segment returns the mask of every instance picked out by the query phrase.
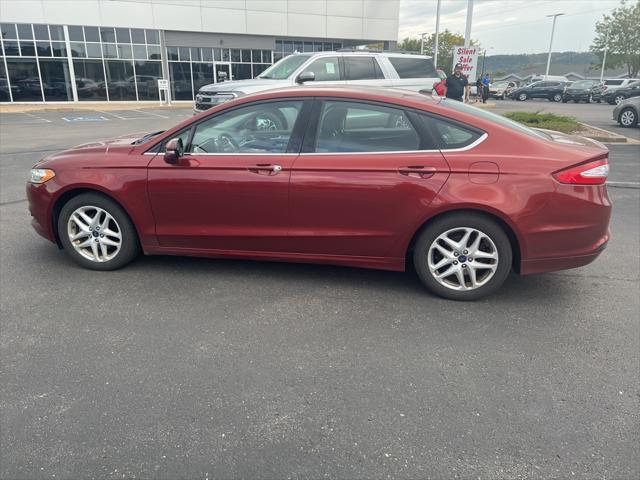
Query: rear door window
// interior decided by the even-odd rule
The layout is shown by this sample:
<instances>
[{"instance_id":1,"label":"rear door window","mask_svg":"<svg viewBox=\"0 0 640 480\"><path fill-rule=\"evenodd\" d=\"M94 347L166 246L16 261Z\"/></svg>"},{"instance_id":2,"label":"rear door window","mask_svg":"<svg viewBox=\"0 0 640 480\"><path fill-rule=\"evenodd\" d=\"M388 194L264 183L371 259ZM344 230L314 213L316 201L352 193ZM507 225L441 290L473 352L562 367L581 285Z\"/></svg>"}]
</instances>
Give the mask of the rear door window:
<instances>
[{"instance_id":1,"label":"rear door window","mask_svg":"<svg viewBox=\"0 0 640 480\"><path fill-rule=\"evenodd\" d=\"M320 114L315 152L320 153L348 153L398 151L414 151L420 149L420 137L403 110L385 106L355 102L337 101L325 101Z\"/></svg>"},{"instance_id":2,"label":"rear door window","mask_svg":"<svg viewBox=\"0 0 640 480\"><path fill-rule=\"evenodd\" d=\"M388 57L388 59L398 74L401 79L410 78L432 78L438 76L432 60L427 58L413 57Z\"/></svg>"},{"instance_id":3,"label":"rear door window","mask_svg":"<svg viewBox=\"0 0 640 480\"><path fill-rule=\"evenodd\" d=\"M373 57L345 56L344 60L346 80L367 80L384 78L379 66Z\"/></svg>"},{"instance_id":4,"label":"rear door window","mask_svg":"<svg viewBox=\"0 0 640 480\"><path fill-rule=\"evenodd\" d=\"M481 137L482 132L472 128L437 117L425 115L421 115L422 119L431 129L439 145L440 149L445 150L458 149L468 147Z\"/></svg>"}]
</instances>

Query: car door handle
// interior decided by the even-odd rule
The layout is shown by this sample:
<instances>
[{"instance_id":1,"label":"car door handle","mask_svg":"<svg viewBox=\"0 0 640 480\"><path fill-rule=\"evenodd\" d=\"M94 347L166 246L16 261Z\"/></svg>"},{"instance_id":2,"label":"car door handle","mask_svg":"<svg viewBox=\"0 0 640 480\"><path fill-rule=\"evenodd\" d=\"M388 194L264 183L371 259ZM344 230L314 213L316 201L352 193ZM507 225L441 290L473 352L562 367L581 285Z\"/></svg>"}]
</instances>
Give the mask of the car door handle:
<instances>
[{"instance_id":1,"label":"car door handle","mask_svg":"<svg viewBox=\"0 0 640 480\"><path fill-rule=\"evenodd\" d=\"M429 178L433 176L437 172L436 168L427 166L408 166L404 167L399 167L398 172L403 175L415 178Z\"/></svg>"},{"instance_id":2,"label":"car door handle","mask_svg":"<svg viewBox=\"0 0 640 480\"><path fill-rule=\"evenodd\" d=\"M254 173L266 175L274 175L280 173L282 170L282 166L275 164L257 164L248 168L248 170Z\"/></svg>"}]
</instances>

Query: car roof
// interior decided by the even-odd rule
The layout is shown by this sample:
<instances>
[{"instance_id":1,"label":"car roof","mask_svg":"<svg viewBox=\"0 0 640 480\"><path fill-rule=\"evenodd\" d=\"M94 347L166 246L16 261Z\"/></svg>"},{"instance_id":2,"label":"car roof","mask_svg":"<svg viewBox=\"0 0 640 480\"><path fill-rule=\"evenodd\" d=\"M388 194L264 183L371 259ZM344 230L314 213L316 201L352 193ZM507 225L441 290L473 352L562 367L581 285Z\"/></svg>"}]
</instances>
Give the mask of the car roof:
<instances>
[{"instance_id":1,"label":"car roof","mask_svg":"<svg viewBox=\"0 0 640 480\"><path fill-rule=\"evenodd\" d=\"M421 58L432 59L432 57L427 55L422 55L417 53L403 52L380 51L370 50L353 50L345 49L345 50L313 52L295 52L290 55L301 55L310 57L315 56L325 56L329 55L333 56L338 55L342 56L359 55L368 55L392 57L405 58Z\"/></svg>"}]
</instances>

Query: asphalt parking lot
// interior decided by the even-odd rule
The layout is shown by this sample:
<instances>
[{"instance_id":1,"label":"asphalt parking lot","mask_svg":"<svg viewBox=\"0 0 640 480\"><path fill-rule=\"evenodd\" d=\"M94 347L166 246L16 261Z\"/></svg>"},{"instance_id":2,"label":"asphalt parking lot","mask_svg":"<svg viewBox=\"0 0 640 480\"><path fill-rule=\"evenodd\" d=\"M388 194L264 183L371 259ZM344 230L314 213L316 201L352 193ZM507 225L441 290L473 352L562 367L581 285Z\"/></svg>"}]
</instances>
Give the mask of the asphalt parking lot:
<instances>
[{"instance_id":1,"label":"asphalt parking lot","mask_svg":"<svg viewBox=\"0 0 640 480\"><path fill-rule=\"evenodd\" d=\"M0 114L0 189L1 381L0 479L67 478L399 478L638 478L640 325L640 145L611 145L612 241L595 264L569 271L526 277L511 276L498 295L472 304L444 301L425 292L414 275L333 267L166 257L143 257L122 271L99 273L81 269L32 230L23 188L27 171L41 156L76 144L126 133L164 129L191 115L188 109L140 109L131 111L58 111ZM597 126L612 125L609 105L569 105L575 117ZM533 102L500 104L495 110L564 107L568 105Z\"/></svg>"}]
</instances>

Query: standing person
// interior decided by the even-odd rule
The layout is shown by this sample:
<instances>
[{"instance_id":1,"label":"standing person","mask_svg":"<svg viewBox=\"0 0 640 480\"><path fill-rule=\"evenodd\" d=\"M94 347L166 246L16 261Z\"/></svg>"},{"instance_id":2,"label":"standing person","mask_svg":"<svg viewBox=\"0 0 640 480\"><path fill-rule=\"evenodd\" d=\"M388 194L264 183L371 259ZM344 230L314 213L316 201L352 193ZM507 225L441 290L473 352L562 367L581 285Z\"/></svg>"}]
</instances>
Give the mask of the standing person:
<instances>
[{"instance_id":1,"label":"standing person","mask_svg":"<svg viewBox=\"0 0 640 480\"><path fill-rule=\"evenodd\" d=\"M489 95L490 85L490 80L489 75L487 72L482 80L483 87L482 98L482 103L486 103L487 100Z\"/></svg>"},{"instance_id":2,"label":"standing person","mask_svg":"<svg viewBox=\"0 0 640 480\"><path fill-rule=\"evenodd\" d=\"M445 94L446 98L462 102L467 90L468 82L467 78L462 73L462 64L459 63L455 65L453 74L448 76L445 82Z\"/></svg>"},{"instance_id":3,"label":"standing person","mask_svg":"<svg viewBox=\"0 0 640 480\"><path fill-rule=\"evenodd\" d=\"M476 87L476 102L480 101L481 98L483 98L483 82L481 77L478 77L478 78L475 83Z\"/></svg>"}]
</instances>

